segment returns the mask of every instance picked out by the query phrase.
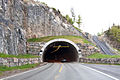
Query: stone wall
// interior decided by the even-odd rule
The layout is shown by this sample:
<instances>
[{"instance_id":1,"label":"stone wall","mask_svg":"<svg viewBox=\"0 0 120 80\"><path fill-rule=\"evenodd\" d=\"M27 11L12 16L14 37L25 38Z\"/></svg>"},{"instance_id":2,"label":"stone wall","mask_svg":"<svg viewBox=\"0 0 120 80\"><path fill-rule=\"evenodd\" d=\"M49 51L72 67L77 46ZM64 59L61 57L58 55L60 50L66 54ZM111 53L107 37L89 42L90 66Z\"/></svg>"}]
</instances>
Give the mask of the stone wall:
<instances>
[{"instance_id":1,"label":"stone wall","mask_svg":"<svg viewBox=\"0 0 120 80\"><path fill-rule=\"evenodd\" d=\"M27 53L30 54L38 55L41 49L45 44L46 43L40 42L27 42Z\"/></svg>"},{"instance_id":2,"label":"stone wall","mask_svg":"<svg viewBox=\"0 0 120 80\"><path fill-rule=\"evenodd\" d=\"M41 62L41 58L0 58L0 66L9 66L7 67L19 66L27 64L33 64L40 63Z\"/></svg>"},{"instance_id":3,"label":"stone wall","mask_svg":"<svg viewBox=\"0 0 120 80\"><path fill-rule=\"evenodd\" d=\"M49 36L66 35L79 35L80 33L69 23L67 21L61 14L60 11L58 11L47 6L47 5L37 2L36 2L33 0L0 0L0 53L13 54L25 54L26 52L26 37L27 39L32 38L37 38L45 36Z\"/></svg>"},{"instance_id":4,"label":"stone wall","mask_svg":"<svg viewBox=\"0 0 120 80\"><path fill-rule=\"evenodd\" d=\"M101 59L100 57L100 59L88 58L81 58L80 57L79 62L84 63L95 63L108 64L120 64L120 58L105 58Z\"/></svg>"},{"instance_id":5,"label":"stone wall","mask_svg":"<svg viewBox=\"0 0 120 80\"><path fill-rule=\"evenodd\" d=\"M99 48L92 46L94 45L87 44L83 44L77 43L77 44L81 51L83 57L85 57L95 53L100 53L100 49L97 49Z\"/></svg>"},{"instance_id":6,"label":"stone wall","mask_svg":"<svg viewBox=\"0 0 120 80\"><path fill-rule=\"evenodd\" d=\"M28 42L27 45L27 53L31 54L38 55L41 49L45 44L45 42ZM93 46L89 44L81 44L79 43L77 44L81 51L83 57L84 56L88 56L94 53L98 52L99 54L100 50Z\"/></svg>"}]
</instances>

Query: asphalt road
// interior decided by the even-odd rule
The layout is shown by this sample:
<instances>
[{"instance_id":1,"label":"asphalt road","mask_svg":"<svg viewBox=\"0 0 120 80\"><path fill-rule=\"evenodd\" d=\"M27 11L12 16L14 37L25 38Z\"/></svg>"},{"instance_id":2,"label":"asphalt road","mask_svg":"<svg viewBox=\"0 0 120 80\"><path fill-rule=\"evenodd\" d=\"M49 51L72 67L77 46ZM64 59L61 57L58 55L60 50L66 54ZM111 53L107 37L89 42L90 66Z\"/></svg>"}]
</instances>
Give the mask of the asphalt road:
<instances>
[{"instance_id":1,"label":"asphalt road","mask_svg":"<svg viewBox=\"0 0 120 80\"><path fill-rule=\"evenodd\" d=\"M89 64L73 63L48 63L47 65L34 69L33 70L18 74L2 79L0 80L119 80L120 78L120 66L101 65L97 65L93 64L94 65Z\"/></svg>"},{"instance_id":2,"label":"asphalt road","mask_svg":"<svg viewBox=\"0 0 120 80\"><path fill-rule=\"evenodd\" d=\"M109 50L111 49L105 44L105 42L100 41L97 36L93 36L93 40L97 45L104 54L110 55L114 55L115 54L111 51L113 50Z\"/></svg>"}]
</instances>

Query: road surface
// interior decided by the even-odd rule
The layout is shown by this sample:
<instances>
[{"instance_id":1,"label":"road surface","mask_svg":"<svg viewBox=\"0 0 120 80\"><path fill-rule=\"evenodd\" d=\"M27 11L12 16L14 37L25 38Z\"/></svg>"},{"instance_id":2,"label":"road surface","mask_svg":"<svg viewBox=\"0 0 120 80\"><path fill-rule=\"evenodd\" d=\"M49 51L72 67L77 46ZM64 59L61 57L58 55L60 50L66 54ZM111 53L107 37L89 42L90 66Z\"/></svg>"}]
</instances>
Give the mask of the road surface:
<instances>
[{"instance_id":1,"label":"road surface","mask_svg":"<svg viewBox=\"0 0 120 80\"><path fill-rule=\"evenodd\" d=\"M119 80L120 78L120 66L117 66L113 65L115 66L105 65L98 65L92 64L94 65L89 64L73 63L48 63L47 65L31 70L23 73L17 74L13 76L11 76L0 80Z\"/></svg>"},{"instance_id":2,"label":"road surface","mask_svg":"<svg viewBox=\"0 0 120 80\"><path fill-rule=\"evenodd\" d=\"M111 49L105 44L105 42L100 41L97 36L93 36L93 40L97 45L104 54L110 55L114 55L115 54L111 51L113 50L109 50Z\"/></svg>"}]
</instances>

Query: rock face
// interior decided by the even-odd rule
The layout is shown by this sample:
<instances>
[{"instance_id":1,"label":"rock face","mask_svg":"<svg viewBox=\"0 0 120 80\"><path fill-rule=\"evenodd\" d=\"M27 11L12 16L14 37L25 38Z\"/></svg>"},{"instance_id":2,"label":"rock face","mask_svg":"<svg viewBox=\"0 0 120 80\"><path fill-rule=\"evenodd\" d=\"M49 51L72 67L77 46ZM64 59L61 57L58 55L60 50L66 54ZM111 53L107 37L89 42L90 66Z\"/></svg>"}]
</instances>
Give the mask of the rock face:
<instances>
[{"instance_id":1,"label":"rock face","mask_svg":"<svg viewBox=\"0 0 120 80\"><path fill-rule=\"evenodd\" d=\"M117 49L120 50L120 42L118 42L114 40L110 37L109 37L106 35L104 35L103 37L102 35L103 41L105 41L109 44L111 45L109 46L113 46L112 47Z\"/></svg>"},{"instance_id":2,"label":"rock face","mask_svg":"<svg viewBox=\"0 0 120 80\"><path fill-rule=\"evenodd\" d=\"M14 0L0 0L0 52L2 53L11 54L26 53L26 41L24 33L25 35L25 31L23 27L23 20L21 20L25 17L24 16L22 13L22 7L19 7L23 4L17 0L16 1Z\"/></svg>"},{"instance_id":3,"label":"rock face","mask_svg":"<svg viewBox=\"0 0 120 80\"><path fill-rule=\"evenodd\" d=\"M25 7L26 7L25 11L23 12L27 15L24 17L26 17L25 21L26 23L25 27L26 27L27 38L33 38L46 36L50 36L65 35L78 35L80 34L72 25L67 22L66 18L63 17L60 13L60 12L52 8L50 8L46 5L39 3L28 2Z\"/></svg>"},{"instance_id":4,"label":"rock face","mask_svg":"<svg viewBox=\"0 0 120 80\"><path fill-rule=\"evenodd\" d=\"M46 5L38 2L35 2L31 0L0 0L0 53L13 54L25 54L26 52L26 39L47 36L67 35L79 35L80 33L70 24L67 21L60 13L60 12L54 9L50 8Z\"/></svg>"}]
</instances>

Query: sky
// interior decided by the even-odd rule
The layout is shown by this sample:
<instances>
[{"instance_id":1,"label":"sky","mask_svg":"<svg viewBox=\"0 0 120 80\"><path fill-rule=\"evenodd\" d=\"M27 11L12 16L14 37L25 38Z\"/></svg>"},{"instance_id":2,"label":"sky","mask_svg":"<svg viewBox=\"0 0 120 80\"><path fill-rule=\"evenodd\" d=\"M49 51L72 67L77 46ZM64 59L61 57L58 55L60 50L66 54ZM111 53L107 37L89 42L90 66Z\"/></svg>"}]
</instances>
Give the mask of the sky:
<instances>
[{"instance_id":1,"label":"sky","mask_svg":"<svg viewBox=\"0 0 120 80\"><path fill-rule=\"evenodd\" d=\"M91 34L98 34L96 33L104 31L106 30L113 25L113 23L117 25L120 25L120 0L35 0L38 1L44 2L49 5L47 6L53 7L60 10L60 12L64 15L68 14L71 15L70 9L73 8L76 15L76 16L80 14L82 21L81 19L82 24L81 25L81 29L85 32L87 32ZM75 25L77 26L76 23Z\"/></svg>"}]
</instances>

